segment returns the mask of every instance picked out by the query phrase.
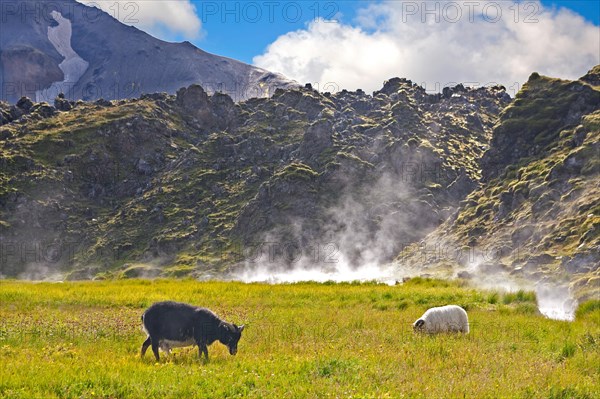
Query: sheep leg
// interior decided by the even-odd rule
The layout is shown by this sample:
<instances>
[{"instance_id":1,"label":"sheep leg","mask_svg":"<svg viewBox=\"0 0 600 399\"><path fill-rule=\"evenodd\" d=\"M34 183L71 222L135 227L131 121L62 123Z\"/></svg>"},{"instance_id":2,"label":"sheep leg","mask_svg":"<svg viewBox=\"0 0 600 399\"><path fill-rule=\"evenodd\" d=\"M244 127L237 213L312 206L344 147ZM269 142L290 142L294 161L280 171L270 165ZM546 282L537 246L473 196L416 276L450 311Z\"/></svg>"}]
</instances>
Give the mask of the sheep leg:
<instances>
[{"instance_id":1,"label":"sheep leg","mask_svg":"<svg viewBox=\"0 0 600 399\"><path fill-rule=\"evenodd\" d=\"M204 355L207 362L208 362L209 359L207 345L203 343L202 343L198 345L199 351L199 356L201 359L203 354Z\"/></svg>"},{"instance_id":2,"label":"sheep leg","mask_svg":"<svg viewBox=\"0 0 600 399\"><path fill-rule=\"evenodd\" d=\"M148 348L151 344L151 339L148 335L148 337L143 344L141 350L141 357L143 358Z\"/></svg>"},{"instance_id":3,"label":"sheep leg","mask_svg":"<svg viewBox=\"0 0 600 399\"><path fill-rule=\"evenodd\" d=\"M152 350L155 356L157 362L160 361L159 350L158 352L159 346L159 342L156 340L152 340Z\"/></svg>"}]
</instances>

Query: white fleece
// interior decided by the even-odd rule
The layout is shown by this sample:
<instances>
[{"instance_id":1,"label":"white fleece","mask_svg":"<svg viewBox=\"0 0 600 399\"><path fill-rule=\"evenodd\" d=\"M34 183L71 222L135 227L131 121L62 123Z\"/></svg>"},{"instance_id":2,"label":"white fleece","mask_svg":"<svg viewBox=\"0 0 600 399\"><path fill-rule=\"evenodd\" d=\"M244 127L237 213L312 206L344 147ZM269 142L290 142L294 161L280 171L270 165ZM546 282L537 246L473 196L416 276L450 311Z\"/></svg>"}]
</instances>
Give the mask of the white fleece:
<instances>
[{"instance_id":1,"label":"white fleece","mask_svg":"<svg viewBox=\"0 0 600 399\"><path fill-rule=\"evenodd\" d=\"M467 312L459 306L455 305L446 305L448 306L436 307L428 309L412 326L416 326L420 319L421 320L425 321L420 330L428 333L457 332L469 333L469 326Z\"/></svg>"}]
</instances>

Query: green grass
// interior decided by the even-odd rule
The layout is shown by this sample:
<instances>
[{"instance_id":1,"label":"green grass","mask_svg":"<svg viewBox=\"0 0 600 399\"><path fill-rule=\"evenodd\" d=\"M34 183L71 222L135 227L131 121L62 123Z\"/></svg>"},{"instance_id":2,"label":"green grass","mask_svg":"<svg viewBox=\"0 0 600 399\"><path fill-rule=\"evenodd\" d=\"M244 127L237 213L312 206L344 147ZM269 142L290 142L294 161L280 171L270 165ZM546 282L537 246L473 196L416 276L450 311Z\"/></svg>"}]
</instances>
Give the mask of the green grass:
<instances>
[{"instance_id":1,"label":"green grass","mask_svg":"<svg viewBox=\"0 0 600 399\"><path fill-rule=\"evenodd\" d=\"M587 314L596 312L597 314L600 310L600 300L596 299L597 300L590 300L584 303L577 309L576 316L578 317L582 317Z\"/></svg>"},{"instance_id":2,"label":"green grass","mask_svg":"<svg viewBox=\"0 0 600 399\"><path fill-rule=\"evenodd\" d=\"M501 304L502 300L490 292L481 292L457 283L415 279L405 284L392 287L373 283L318 284L312 283L277 285L161 280L136 280L66 283L32 283L0 281L0 397L5 398L318 398L456 398L594 398L600 391L600 309L590 305L571 323L546 319L536 313L523 313L518 307L532 299L528 293L522 293L514 304ZM225 347L216 342L209 349L211 360L207 363L199 360L195 348L176 349L173 356L156 363L150 352L141 360L139 350L145 336L141 330L140 314L153 302L165 299L179 300L211 308L228 321L247 325L236 357L229 356ZM470 335L415 336L410 325L428 308L451 302L468 307L471 326Z\"/></svg>"},{"instance_id":3,"label":"green grass","mask_svg":"<svg viewBox=\"0 0 600 399\"><path fill-rule=\"evenodd\" d=\"M503 303L508 304L515 302L535 302L536 298L534 293L521 290L516 291L518 292L510 293L506 293L503 297Z\"/></svg>"}]
</instances>

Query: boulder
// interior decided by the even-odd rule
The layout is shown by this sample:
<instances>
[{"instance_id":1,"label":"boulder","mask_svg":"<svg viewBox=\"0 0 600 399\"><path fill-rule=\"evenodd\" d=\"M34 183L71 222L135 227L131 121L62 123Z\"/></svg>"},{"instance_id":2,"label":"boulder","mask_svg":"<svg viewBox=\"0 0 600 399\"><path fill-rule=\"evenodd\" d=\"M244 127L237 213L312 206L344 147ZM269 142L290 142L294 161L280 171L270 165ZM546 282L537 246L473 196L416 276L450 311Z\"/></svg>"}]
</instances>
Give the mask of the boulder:
<instances>
[{"instance_id":1,"label":"boulder","mask_svg":"<svg viewBox=\"0 0 600 399\"><path fill-rule=\"evenodd\" d=\"M232 99L228 95L220 93L215 93L210 99L210 104L211 102L213 112L216 117L217 123L221 129L225 129L229 128L234 125L236 118L237 111L236 110L236 106Z\"/></svg>"},{"instance_id":2,"label":"boulder","mask_svg":"<svg viewBox=\"0 0 600 399\"><path fill-rule=\"evenodd\" d=\"M101 98L94 102L94 104L104 107L111 107L113 104L109 101L102 98Z\"/></svg>"},{"instance_id":3,"label":"boulder","mask_svg":"<svg viewBox=\"0 0 600 399\"><path fill-rule=\"evenodd\" d=\"M477 187L477 183L467 175L464 169L462 169L459 174L457 178L448 186L447 191L449 197L455 200L461 200L467 196L471 192Z\"/></svg>"},{"instance_id":4,"label":"boulder","mask_svg":"<svg viewBox=\"0 0 600 399\"><path fill-rule=\"evenodd\" d=\"M182 88L177 92L176 97L176 104L188 111L192 112L196 112L200 109L208 108L210 103L208 94L204 90L200 85L195 84L186 88Z\"/></svg>"},{"instance_id":5,"label":"boulder","mask_svg":"<svg viewBox=\"0 0 600 399\"><path fill-rule=\"evenodd\" d=\"M589 253L578 253L571 257L564 257L562 260L561 265L567 272L572 274L577 273L581 273L588 272L596 270L600 267L600 254L591 252Z\"/></svg>"},{"instance_id":6,"label":"boulder","mask_svg":"<svg viewBox=\"0 0 600 399\"><path fill-rule=\"evenodd\" d=\"M214 115L211 100L208 95L201 86L195 84L185 88L180 89L177 93L175 103L185 111L189 115L197 119L200 125L206 128L216 125L220 126L227 123ZM214 98L219 104L217 108L218 112L226 113L226 109L230 108L229 101L225 100L226 95L218 93Z\"/></svg>"},{"instance_id":7,"label":"boulder","mask_svg":"<svg viewBox=\"0 0 600 399\"><path fill-rule=\"evenodd\" d=\"M0 130L0 140L4 141L5 140L11 139L13 136L13 134L8 130Z\"/></svg>"},{"instance_id":8,"label":"boulder","mask_svg":"<svg viewBox=\"0 0 600 399\"><path fill-rule=\"evenodd\" d=\"M32 101L27 97L22 97L16 102L16 107L26 112L29 112L33 106L34 105Z\"/></svg>"},{"instance_id":9,"label":"boulder","mask_svg":"<svg viewBox=\"0 0 600 399\"><path fill-rule=\"evenodd\" d=\"M36 114L42 117L43 118L48 118L54 116L56 113L56 109L52 106L45 102L40 103L36 104L31 108L31 112Z\"/></svg>"},{"instance_id":10,"label":"boulder","mask_svg":"<svg viewBox=\"0 0 600 399\"><path fill-rule=\"evenodd\" d=\"M299 150L299 155L302 157L308 157L317 156L324 150L331 147L333 145L332 134L332 122L326 119L320 119L309 126L304 135L303 141Z\"/></svg>"},{"instance_id":11,"label":"boulder","mask_svg":"<svg viewBox=\"0 0 600 399\"><path fill-rule=\"evenodd\" d=\"M73 106L72 105L68 100L64 98L64 94L63 96L62 93L54 100L54 107L59 111L63 111L63 112L71 110Z\"/></svg>"}]
</instances>

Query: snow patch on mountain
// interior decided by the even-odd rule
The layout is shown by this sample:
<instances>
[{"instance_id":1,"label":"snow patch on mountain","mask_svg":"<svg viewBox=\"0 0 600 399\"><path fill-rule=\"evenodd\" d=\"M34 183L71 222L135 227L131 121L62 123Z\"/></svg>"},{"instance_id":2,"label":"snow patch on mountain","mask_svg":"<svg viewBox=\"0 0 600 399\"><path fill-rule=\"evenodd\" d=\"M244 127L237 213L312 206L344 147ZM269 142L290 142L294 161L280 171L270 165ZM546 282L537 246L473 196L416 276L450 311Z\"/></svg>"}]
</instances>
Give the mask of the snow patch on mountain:
<instances>
[{"instance_id":1,"label":"snow patch on mountain","mask_svg":"<svg viewBox=\"0 0 600 399\"><path fill-rule=\"evenodd\" d=\"M51 16L59 25L48 27L48 38L59 54L66 58L58 65L64 74L64 80L59 82L55 82L48 88L36 92L36 102L44 101L51 102L60 93L69 93L74 85L77 83L89 67L89 63L79 56L71 47L72 25L70 20L64 17L57 11L52 11Z\"/></svg>"}]
</instances>

